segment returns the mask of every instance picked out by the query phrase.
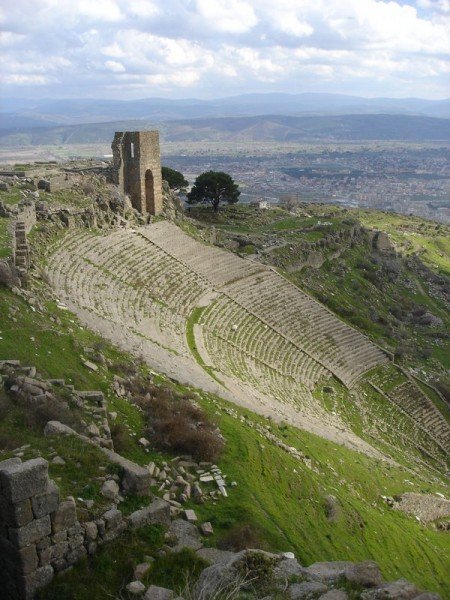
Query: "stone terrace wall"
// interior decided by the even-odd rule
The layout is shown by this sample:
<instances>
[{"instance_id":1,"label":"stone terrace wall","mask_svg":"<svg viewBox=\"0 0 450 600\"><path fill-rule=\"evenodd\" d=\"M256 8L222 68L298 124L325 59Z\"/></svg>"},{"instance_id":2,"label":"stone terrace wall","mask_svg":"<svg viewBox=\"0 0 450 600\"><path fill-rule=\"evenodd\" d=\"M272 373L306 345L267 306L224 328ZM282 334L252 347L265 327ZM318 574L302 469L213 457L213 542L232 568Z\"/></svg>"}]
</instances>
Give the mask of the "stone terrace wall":
<instances>
[{"instance_id":1,"label":"stone terrace wall","mask_svg":"<svg viewBox=\"0 0 450 600\"><path fill-rule=\"evenodd\" d=\"M98 519L82 523L78 522L74 497L60 499L59 489L48 476L48 462L40 457L22 463L19 457L0 462L0 546L1 598L5 600L31 600L37 591L50 583L55 573L65 570L87 555L95 553L99 546L118 537L128 527L141 526L151 522L169 523L169 504L158 499L145 509L133 513L127 520L117 508L111 508Z\"/></svg>"}]
</instances>

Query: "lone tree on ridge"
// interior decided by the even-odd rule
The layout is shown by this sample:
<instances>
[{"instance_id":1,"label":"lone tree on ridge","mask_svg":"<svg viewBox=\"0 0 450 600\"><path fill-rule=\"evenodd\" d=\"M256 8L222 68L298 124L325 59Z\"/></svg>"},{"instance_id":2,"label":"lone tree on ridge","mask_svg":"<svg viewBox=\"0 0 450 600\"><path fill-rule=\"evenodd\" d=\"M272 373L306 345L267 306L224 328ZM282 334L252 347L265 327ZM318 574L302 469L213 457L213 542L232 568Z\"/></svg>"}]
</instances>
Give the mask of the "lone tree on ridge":
<instances>
[{"instance_id":1,"label":"lone tree on ridge","mask_svg":"<svg viewBox=\"0 0 450 600\"><path fill-rule=\"evenodd\" d=\"M203 173L196 178L193 188L187 195L187 203L192 204L199 203L212 204L214 211L217 211L220 203L225 202L232 204L238 202L240 193L237 185L229 174L223 172L209 171Z\"/></svg>"},{"instance_id":2,"label":"lone tree on ridge","mask_svg":"<svg viewBox=\"0 0 450 600\"><path fill-rule=\"evenodd\" d=\"M180 192L185 192L189 184L182 173L176 170L164 166L161 168L162 176L163 180L167 181L170 189Z\"/></svg>"}]
</instances>

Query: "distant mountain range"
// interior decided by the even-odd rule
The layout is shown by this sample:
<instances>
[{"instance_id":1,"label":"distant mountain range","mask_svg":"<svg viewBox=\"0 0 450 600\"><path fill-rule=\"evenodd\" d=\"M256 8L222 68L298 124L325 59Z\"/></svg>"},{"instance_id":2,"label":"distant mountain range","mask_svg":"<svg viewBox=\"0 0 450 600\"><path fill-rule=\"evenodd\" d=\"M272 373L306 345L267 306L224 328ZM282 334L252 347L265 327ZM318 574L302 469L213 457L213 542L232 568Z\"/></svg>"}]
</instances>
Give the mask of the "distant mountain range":
<instances>
[{"instance_id":1,"label":"distant mountain range","mask_svg":"<svg viewBox=\"0 0 450 600\"><path fill-rule=\"evenodd\" d=\"M266 115L246 117L205 118L161 121L145 119L44 127L27 127L0 129L0 142L3 147L12 147L34 145L100 144L110 144L115 131L159 129L164 142L227 142L264 141L283 142L340 141L388 141L392 140L420 142L425 141L450 142L450 119L419 116L378 114L351 115L298 116Z\"/></svg>"},{"instance_id":2,"label":"distant mountain range","mask_svg":"<svg viewBox=\"0 0 450 600\"><path fill-rule=\"evenodd\" d=\"M47 99L31 100L20 98L1 99L0 104L0 128L5 129L19 129L31 127L42 127L142 119L161 121L198 118L248 117L266 115L311 116L360 114L388 114L426 116L442 118L450 118L450 99L442 100L428 100L413 98L396 99L390 98L366 98L336 94L309 93L297 94L271 93L273 94L249 94L213 100L188 99L176 100L153 98L126 101L94 99Z\"/></svg>"}]
</instances>

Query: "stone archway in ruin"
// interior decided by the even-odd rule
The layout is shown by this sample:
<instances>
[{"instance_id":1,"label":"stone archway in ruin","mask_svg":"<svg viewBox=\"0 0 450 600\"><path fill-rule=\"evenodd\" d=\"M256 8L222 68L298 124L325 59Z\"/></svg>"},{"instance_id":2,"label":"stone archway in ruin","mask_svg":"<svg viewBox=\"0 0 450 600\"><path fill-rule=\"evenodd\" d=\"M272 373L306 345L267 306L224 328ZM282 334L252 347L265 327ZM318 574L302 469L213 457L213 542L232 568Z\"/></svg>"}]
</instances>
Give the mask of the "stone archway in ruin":
<instances>
[{"instance_id":1,"label":"stone archway in ruin","mask_svg":"<svg viewBox=\"0 0 450 600\"><path fill-rule=\"evenodd\" d=\"M145 200L146 212L150 214L155 214L155 190L153 172L148 168L145 173Z\"/></svg>"}]
</instances>

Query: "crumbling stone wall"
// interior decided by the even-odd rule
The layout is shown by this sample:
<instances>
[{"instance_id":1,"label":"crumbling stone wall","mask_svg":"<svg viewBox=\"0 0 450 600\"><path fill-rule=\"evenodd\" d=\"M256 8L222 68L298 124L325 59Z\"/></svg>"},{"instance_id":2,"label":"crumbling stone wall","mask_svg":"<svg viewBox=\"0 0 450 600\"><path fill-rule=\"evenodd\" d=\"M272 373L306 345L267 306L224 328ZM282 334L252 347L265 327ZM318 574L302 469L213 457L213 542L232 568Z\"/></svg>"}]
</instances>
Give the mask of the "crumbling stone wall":
<instances>
[{"instance_id":1,"label":"crumbling stone wall","mask_svg":"<svg viewBox=\"0 0 450 600\"><path fill-rule=\"evenodd\" d=\"M112 145L113 159L112 181L119 186L122 192L130 197L132 206L143 214L158 215L163 211L162 182L160 158L159 131L137 131L135 132L116 132Z\"/></svg>"},{"instance_id":2,"label":"crumbling stone wall","mask_svg":"<svg viewBox=\"0 0 450 600\"><path fill-rule=\"evenodd\" d=\"M68 172L63 174L53 175L47 179L40 179L37 184L37 190L43 190L47 192L53 192L70 188L74 182L73 176L69 176Z\"/></svg>"},{"instance_id":3,"label":"crumbling stone wall","mask_svg":"<svg viewBox=\"0 0 450 600\"><path fill-rule=\"evenodd\" d=\"M22 463L19 457L0 462L0 534L2 581L5 597L18 600L33 598L36 591L50 582L53 576L55 564L78 547L75 539L76 531L67 532L75 525L76 519L75 504L73 499L60 504L58 488L48 477L48 462L39 458Z\"/></svg>"},{"instance_id":4,"label":"crumbling stone wall","mask_svg":"<svg viewBox=\"0 0 450 600\"><path fill-rule=\"evenodd\" d=\"M30 249L27 239L27 235L35 224L37 220L35 202L30 199L23 199L18 206L18 213L14 224L13 241L13 258L14 264L23 280L25 277L30 265Z\"/></svg>"},{"instance_id":5,"label":"crumbling stone wall","mask_svg":"<svg viewBox=\"0 0 450 600\"><path fill-rule=\"evenodd\" d=\"M58 488L48 475L48 462L41 457L23 462L18 457L0 462L0 570L2 574L2 597L6 600L31 600L37 591L49 584L55 573L67 569L88 554L93 554L100 544L113 540L126 529L127 523L118 508L111 508L95 521L80 523L77 518L75 499L71 497L61 501Z\"/></svg>"}]
</instances>

